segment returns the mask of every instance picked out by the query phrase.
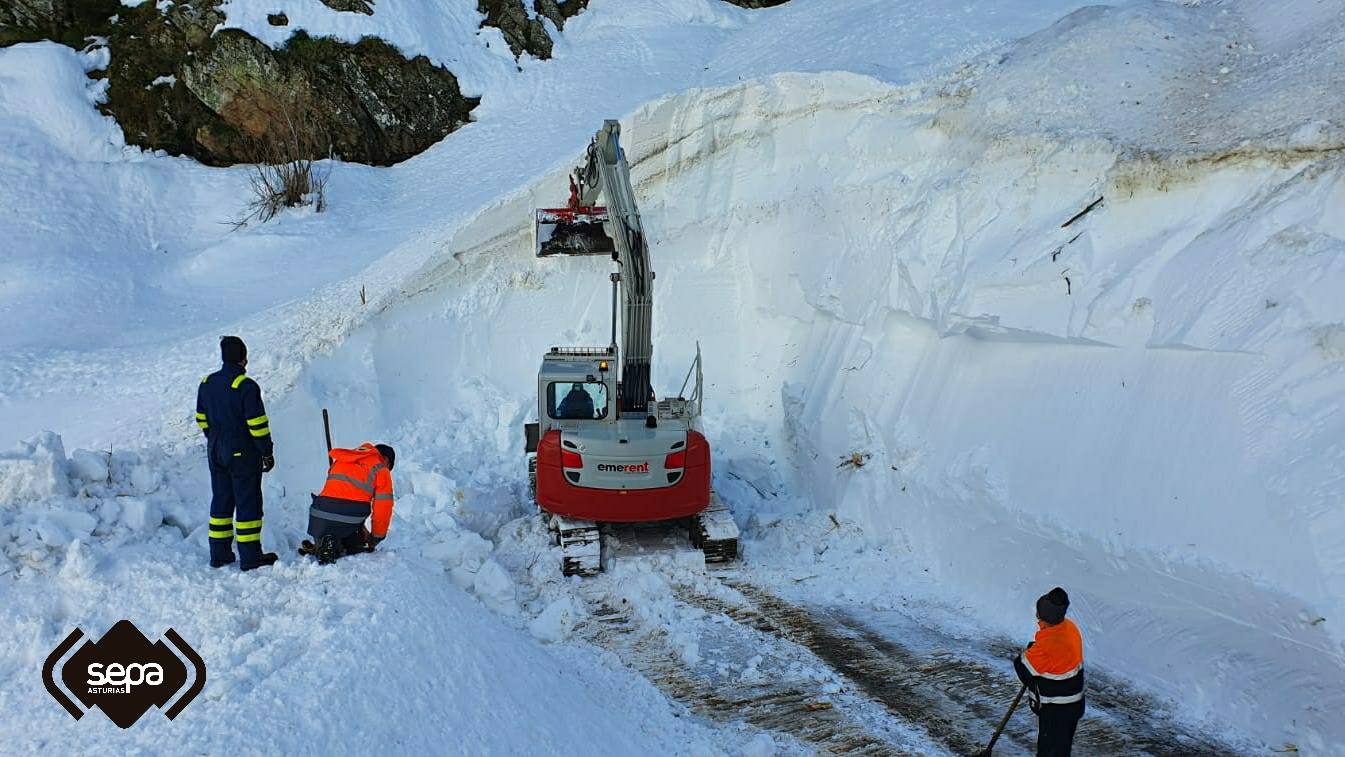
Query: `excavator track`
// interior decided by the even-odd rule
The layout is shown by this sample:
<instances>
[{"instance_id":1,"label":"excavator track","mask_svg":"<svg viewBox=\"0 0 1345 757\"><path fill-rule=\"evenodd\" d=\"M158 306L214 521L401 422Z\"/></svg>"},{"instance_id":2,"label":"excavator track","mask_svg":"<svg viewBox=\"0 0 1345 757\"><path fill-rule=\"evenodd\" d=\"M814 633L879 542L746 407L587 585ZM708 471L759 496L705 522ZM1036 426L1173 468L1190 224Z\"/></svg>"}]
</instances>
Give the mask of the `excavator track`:
<instances>
[{"instance_id":1,"label":"excavator track","mask_svg":"<svg viewBox=\"0 0 1345 757\"><path fill-rule=\"evenodd\" d=\"M711 505L704 511L693 517L690 527L690 535L693 546L702 551L706 563L721 563L735 560L738 555L739 531L730 511L718 497L712 495Z\"/></svg>"},{"instance_id":2,"label":"excavator track","mask_svg":"<svg viewBox=\"0 0 1345 757\"><path fill-rule=\"evenodd\" d=\"M562 516L552 516L551 525L557 536L557 541L562 549L562 575L595 576L602 570L601 547L601 534L598 524L591 521L570 519Z\"/></svg>"}]
</instances>

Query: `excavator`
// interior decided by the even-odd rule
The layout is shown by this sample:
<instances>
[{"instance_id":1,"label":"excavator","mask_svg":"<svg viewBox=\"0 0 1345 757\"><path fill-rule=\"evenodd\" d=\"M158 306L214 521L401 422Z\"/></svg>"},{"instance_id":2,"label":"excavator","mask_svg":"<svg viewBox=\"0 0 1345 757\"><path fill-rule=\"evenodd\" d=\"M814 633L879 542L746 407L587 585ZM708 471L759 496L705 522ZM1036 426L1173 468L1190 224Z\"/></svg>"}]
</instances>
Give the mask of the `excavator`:
<instances>
[{"instance_id":1,"label":"excavator","mask_svg":"<svg viewBox=\"0 0 1345 757\"><path fill-rule=\"evenodd\" d=\"M703 551L705 562L725 562L737 558L738 530L726 506L711 491L711 450L700 425L703 383L700 348L676 396L657 399L651 386L653 293L654 275L616 119L605 121L588 147L585 159L570 177L570 195L567 207L536 210L533 252L540 258L562 255L609 255L618 269L612 273L612 328L610 344L598 347L550 347L538 373L538 421L524 425L530 491L562 550L562 572L566 575L595 575L602 570L602 530L606 525L669 521L687 526L692 545Z\"/></svg>"}]
</instances>

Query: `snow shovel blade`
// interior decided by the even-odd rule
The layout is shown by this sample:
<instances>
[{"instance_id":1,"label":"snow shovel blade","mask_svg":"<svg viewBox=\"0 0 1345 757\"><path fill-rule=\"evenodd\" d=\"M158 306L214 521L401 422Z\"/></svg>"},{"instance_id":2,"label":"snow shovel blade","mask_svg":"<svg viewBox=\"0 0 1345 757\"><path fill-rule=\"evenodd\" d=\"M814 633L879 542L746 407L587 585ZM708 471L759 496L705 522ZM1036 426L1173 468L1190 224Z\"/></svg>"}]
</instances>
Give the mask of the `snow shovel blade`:
<instances>
[{"instance_id":1,"label":"snow shovel blade","mask_svg":"<svg viewBox=\"0 0 1345 757\"><path fill-rule=\"evenodd\" d=\"M604 225L608 218L607 208L599 207L540 209L536 211L536 221L534 227L534 252L537 257L556 255L612 255L615 250L614 242L606 231Z\"/></svg>"}]
</instances>

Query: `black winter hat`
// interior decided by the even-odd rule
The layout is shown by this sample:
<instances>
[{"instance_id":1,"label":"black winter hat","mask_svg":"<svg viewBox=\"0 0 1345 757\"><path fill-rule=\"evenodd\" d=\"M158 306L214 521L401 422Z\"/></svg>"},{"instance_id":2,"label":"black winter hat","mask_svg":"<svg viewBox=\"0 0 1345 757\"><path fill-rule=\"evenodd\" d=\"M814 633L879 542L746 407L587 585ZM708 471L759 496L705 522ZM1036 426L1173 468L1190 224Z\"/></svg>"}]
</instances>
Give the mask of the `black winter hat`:
<instances>
[{"instance_id":1,"label":"black winter hat","mask_svg":"<svg viewBox=\"0 0 1345 757\"><path fill-rule=\"evenodd\" d=\"M391 446L384 444L378 444L374 446L386 460L388 465L389 470L395 469L395 451Z\"/></svg>"},{"instance_id":2,"label":"black winter hat","mask_svg":"<svg viewBox=\"0 0 1345 757\"><path fill-rule=\"evenodd\" d=\"M1036 614L1039 619L1051 625L1058 624L1064 620L1069 603L1069 597L1063 588L1056 587L1038 599L1036 605Z\"/></svg>"},{"instance_id":3,"label":"black winter hat","mask_svg":"<svg viewBox=\"0 0 1345 757\"><path fill-rule=\"evenodd\" d=\"M227 364L242 364L247 356L247 349L245 343L238 336L223 336L220 340L221 360Z\"/></svg>"}]
</instances>

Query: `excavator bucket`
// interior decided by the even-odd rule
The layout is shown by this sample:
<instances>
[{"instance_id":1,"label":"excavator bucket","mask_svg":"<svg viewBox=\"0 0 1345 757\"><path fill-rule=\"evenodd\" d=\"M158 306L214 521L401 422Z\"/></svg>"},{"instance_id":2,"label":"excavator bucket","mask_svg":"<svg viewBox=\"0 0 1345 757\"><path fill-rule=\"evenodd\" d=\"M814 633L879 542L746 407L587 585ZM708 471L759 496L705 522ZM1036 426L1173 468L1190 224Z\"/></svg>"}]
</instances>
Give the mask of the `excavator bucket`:
<instances>
[{"instance_id":1,"label":"excavator bucket","mask_svg":"<svg viewBox=\"0 0 1345 757\"><path fill-rule=\"evenodd\" d=\"M615 250L614 242L603 227L608 218L608 210L602 207L576 207L568 208L540 209L536 211L536 220L534 228L534 250L537 257L556 255L612 255Z\"/></svg>"}]
</instances>

